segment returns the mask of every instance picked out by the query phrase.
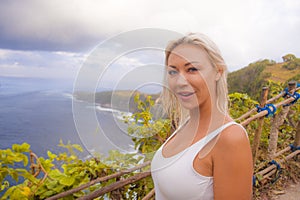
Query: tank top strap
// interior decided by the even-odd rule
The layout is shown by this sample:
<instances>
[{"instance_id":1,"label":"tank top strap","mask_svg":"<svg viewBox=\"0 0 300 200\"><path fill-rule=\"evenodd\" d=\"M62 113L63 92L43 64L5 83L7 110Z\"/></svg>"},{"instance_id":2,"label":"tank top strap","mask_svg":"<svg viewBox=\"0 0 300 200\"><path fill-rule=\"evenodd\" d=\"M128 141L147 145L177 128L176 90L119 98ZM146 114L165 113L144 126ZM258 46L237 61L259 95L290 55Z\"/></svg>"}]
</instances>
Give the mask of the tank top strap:
<instances>
[{"instance_id":1,"label":"tank top strap","mask_svg":"<svg viewBox=\"0 0 300 200\"><path fill-rule=\"evenodd\" d=\"M223 125L215 130L209 134L207 135L207 139L205 140L206 142L205 144L209 142L218 135L225 129L230 126L234 124L238 124L234 121L230 121L232 122L229 122Z\"/></svg>"},{"instance_id":2,"label":"tank top strap","mask_svg":"<svg viewBox=\"0 0 300 200\"><path fill-rule=\"evenodd\" d=\"M230 121L232 122L229 122L216 129L200 140L193 145L195 150L197 150L197 152L202 148L214 138L218 135L225 129L230 126L234 124L239 124L234 121Z\"/></svg>"}]
</instances>

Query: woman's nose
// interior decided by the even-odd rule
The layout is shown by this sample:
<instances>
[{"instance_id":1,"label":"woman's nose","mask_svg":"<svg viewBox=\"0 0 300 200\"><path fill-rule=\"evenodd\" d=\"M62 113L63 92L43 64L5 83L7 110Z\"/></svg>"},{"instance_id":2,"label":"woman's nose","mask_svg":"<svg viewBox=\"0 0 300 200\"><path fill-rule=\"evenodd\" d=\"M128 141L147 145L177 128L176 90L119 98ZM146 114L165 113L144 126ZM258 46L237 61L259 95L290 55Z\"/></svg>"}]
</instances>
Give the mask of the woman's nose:
<instances>
[{"instance_id":1,"label":"woman's nose","mask_svg":"<svg viewBox=\"0 0 300 200\"><path fill-rule=\"evenodd\" d=\"M184 75L180 74L178 75L180 76L178 76L176 81L177 85L181 86L184 85L188 85L188 82Z\"/></svg>"}]
</instances>

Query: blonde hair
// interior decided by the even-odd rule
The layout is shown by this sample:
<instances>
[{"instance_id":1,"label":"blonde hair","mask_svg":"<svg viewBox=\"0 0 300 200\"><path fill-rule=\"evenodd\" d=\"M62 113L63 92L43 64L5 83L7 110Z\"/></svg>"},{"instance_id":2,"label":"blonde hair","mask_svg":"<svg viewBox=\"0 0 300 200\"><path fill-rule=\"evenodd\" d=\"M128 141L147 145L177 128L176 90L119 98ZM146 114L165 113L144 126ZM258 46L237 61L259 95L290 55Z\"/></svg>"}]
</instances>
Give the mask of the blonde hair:
<instances>
[{"instance_id":1,"label":"blonde hair","mask_svg":"<svg viewBox=\"0 0 300 200\"><path fill-rule=\"evenodd\" d=\"M227 114L228 106L228 100L227 77L227 67L223 58L220 51L214 42L204 35L199 33L190 33L183 37L176 40L170 41L168 45L165 50L165 65L167 65L168 60L169 56L176 47L183 44L190 44L195 45L203 49L207 54L210 61L212 65L216 70L216 71L221 73L221 76L216 85L217 102L217 106L220 111ZM178 128L178 126L184 122L189 115L186 109L182 108L180 104L177 99L173 93L169 91L168 87L167 76L165 71L164 82L165 86L162 92L161 98L164 110L169 117L172 122L173 128Z\"/></svg>"}]
</instances>

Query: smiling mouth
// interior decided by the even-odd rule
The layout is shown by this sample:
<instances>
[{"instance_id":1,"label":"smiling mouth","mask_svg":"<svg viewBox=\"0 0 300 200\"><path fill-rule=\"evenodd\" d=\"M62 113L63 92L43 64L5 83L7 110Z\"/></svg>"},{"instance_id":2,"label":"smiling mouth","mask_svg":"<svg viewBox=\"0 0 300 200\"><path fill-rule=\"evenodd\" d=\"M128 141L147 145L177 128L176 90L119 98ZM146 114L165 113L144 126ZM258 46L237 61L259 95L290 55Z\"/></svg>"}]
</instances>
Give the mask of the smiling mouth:
<instances>
[{"instance_id":1,"label":"smiling mouth","mask_svg":"<svg viewBox=\"0 0 300 200\"><path fill-rule=\"evenodd\" d=\"M191 96L196 93L194 92L178 92L180 93L176 93L181 97L186 98Z\"/></svg>"}]
</instances>

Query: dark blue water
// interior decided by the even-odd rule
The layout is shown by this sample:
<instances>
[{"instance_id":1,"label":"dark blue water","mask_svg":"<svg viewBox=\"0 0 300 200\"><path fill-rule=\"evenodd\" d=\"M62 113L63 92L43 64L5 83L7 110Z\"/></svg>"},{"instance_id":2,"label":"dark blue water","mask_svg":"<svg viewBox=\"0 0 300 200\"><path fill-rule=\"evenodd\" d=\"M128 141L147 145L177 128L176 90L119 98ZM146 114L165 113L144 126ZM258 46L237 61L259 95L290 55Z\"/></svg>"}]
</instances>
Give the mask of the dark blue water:
<instances>
[{"instance_id":1,"label":"dark blue water","mask_svg":"<svg viewBox=\"0 0 300 200\"><path fill-rule=\"evenodd\" d=\"M116 118L112 112L96 109L97 119L105 135L94 135L95 130L94 125L90 123L91 121L84 113L89 112L96 107L92 104L74 100L80 104L82 111L80 115L83 121L85 121L83 129L85 132L79 133L76 129L73 116L72 105L72 100L73 82L69 80L48 79L34 78L26 78L0 77L0 149L10 148L14 143L21 144L25 142L30 144L33 151L39 156L46 156L48 150L56 154L66 150L58 146L60 139L65 143L80 144L85 150L84 154L78 152L79 158L87 158L90 154L94 152L107 155L110 150L115 148L119 150L132 151L132 143L131 139L126 132L126 128L121 129L115 122Z\"/></svg>"},{"instance_id":2,"label":"dark blue water","mask_svg":"<svg viewBox=\"0 0 300 200\"><path fill-rule=\"evenodd\" d=\"M57 146L61 138L65 144L69 141L74 144L78 144L82 145L75 128L72 112L72 81L68 80L41 79L37 78L22 78L0 77L0 149L4 149L9 148L16 143L20 144L26 142L30 144L32 149L37 155L42 156L46 155L47 150L57 153L63 151L63 149Z\"/></svg>"}]
</instances>

